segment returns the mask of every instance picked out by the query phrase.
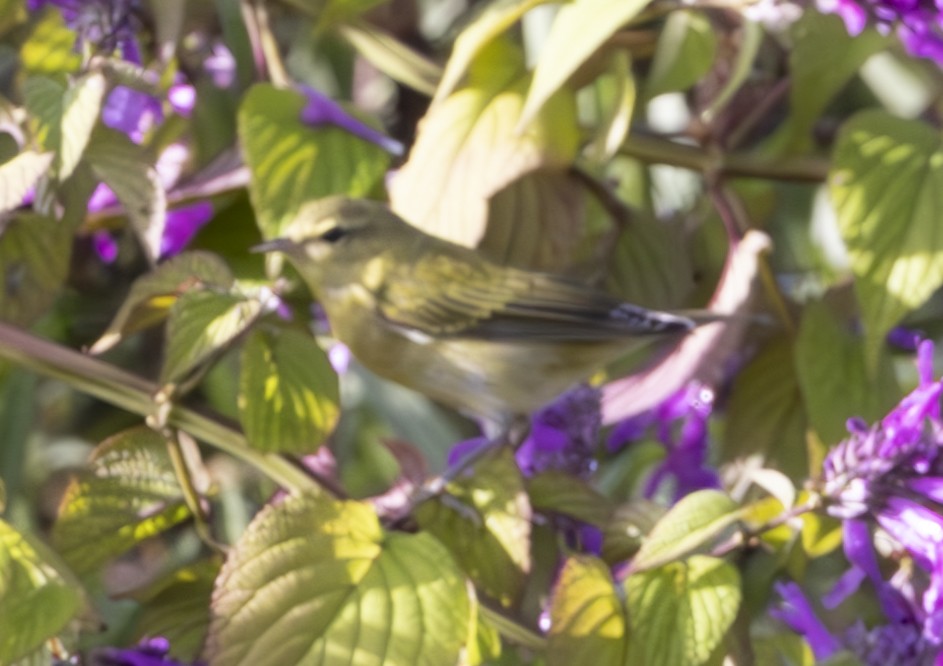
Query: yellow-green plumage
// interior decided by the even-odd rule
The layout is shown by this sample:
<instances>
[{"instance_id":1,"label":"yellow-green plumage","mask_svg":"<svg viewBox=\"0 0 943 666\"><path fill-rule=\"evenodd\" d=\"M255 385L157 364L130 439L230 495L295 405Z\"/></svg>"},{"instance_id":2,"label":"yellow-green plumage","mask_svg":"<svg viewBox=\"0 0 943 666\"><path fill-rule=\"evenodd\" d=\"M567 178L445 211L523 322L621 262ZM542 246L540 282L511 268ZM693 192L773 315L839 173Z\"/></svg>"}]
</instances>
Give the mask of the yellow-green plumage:
<instances>
[{"instance_id":1,"label":"yellow-green plumage","mask_svg":"<svg viewBox=\"0 0 943 666\"><path fill-rule=\"evenodd\" d=\"M333 197L308 204L286 230L285 237L263 245L261 249L282 251L289 257L324 308L335 336L349 346L357 360L374 372L460 410L501 422L514 415L529 413L621 355L664 338L680 336L700 323L689 317L643 309L558 277L495 265L469 249L432 237L409 225L380 202Z\"/></svg>"}]
</instances>

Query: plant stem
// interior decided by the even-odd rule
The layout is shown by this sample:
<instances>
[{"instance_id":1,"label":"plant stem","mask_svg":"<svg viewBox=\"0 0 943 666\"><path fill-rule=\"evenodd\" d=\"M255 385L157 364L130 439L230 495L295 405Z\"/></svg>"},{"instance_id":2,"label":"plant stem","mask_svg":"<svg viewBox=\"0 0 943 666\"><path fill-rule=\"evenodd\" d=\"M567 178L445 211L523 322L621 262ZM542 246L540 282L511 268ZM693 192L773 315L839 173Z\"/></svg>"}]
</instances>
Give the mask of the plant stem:
<instances>
[{"instance_id":1,"label":"plant stem","mask_svg":"<svg viewBox=\"0 0 943 666\"><path fill-rule=\"evenodd\" d=\"M815 183L822 182L827 178L829 163L825 159L813 157L799 157L770 159L752 154L740 153L725 154L707 152L701 148L637 133L631 134L620 149L622 154L648 162L672 165L704 173L711 173L728 178L743 177Z\"/></svg>"},{"instance_id":2,"label":"plant stem","mask_svg":"<svg viewBox=\"0 0 943 666\"><path fill-rule=\"evenodd\" d=\"M0 323L0 357L31 371L59 380L79 391L146 418L155 414L158 407L152 398L159 390L157 385L100 360L87 356L4 323ZM313 479L289 460L276 454L263 453L251 448L240 432L214 419L182 406L173 405L167 414L166 425L181 429L194 437L252 465L285 489L295 493L306 492L324 492Z\"/></svg>"}]
</instances>

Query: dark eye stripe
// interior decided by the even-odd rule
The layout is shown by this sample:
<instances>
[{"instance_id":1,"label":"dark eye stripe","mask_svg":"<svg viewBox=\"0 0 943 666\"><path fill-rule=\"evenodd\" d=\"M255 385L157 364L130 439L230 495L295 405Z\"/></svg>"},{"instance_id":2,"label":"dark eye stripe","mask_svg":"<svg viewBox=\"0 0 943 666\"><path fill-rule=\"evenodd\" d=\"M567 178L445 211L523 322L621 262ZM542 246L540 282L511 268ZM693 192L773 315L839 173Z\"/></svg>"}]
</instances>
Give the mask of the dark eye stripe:
<instances>
[{"instance_id":1,"label":"dark eye stripe","mask_svg":"<svg viewBox=\"0 0 943 666\"><path fill-rule=\"evenodd\" d=\"M338 241L347 235L347 232L343 229L339 227L333 227L321 235L321 239L325 241L330 243L334 243Z\"/></svg>"}]
</instances>

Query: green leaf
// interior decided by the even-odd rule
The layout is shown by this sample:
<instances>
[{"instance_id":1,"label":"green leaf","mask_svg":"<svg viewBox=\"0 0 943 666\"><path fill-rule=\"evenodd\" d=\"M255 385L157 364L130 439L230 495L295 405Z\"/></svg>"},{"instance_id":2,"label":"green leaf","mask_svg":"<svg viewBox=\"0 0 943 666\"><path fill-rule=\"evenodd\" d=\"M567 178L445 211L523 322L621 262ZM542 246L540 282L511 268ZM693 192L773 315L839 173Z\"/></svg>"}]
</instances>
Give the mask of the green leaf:
<instances>
[{"instance_id":1,"label":"green leaf","mask_svg":"<svg viewBox=\"0 0 943 666\"><path fill-rule=\"evenodd\" d=\"M834 444L847 436L846 422L849 417L856 416L869 421L877 420L886 413L900 395L892 363L887 353L879 353L877 373L868 372L863 341L851 328L853 323L840 321L830 304L818 301L808 304L803 315L796 346L796 370L809 419L825 444Z\"/></svg>"},{"instance_id":2,"label":"green leaf","mask_svg":"<svg viewBox=\"0 0 943 666\"><path fill-rule=\"evenodd\" d=\"M225 262L218 256L208 252L197 251L180 254L161 264L152 271L137 279L105 333L89 348L92 354L102 353L129 335L163 321L169 314L172 306L183 293L190 289L204 287L227 289L233 285L234 278Z\"/></svg>"},{"instance_id":3,"label":"green leaf","mask_svg":"<svg viewBox=\"0 0 943 666\"><path fill-rule=\"evenodd\" d=\"M216 578L220 570L221 562L215 558L201 560L194 564L174 571L143 590L135 592L132 596L143 606L136 619L136 636L140 638L151 636L162 636L170 642L170 655L179 660L190 662L197 660L201 653L209 626L209 605Z\"/></svg>"},{"instance_id":4,"label":"green leaf","mask_svg":"<svg viewBox=\"0 0 943 666\"><path fill-rule=\"evenodd\" d=\"M180 295L171 307L167 330L167 344L166 355L161 374L161 383L177 382L182 379L191 371L225 348L227 344L249 328L261 311L261 304L258 300L246 298L240 295L206 290L190 290Z\"/></svg>"},{"instance_id":5,"label":"green leaf","mask_svg":"<svg viewBox=\"0 0 943 666\"><path fill-rule=\"evenodd\" d=\"M735 378L727 412L728 418L724 432L721 459L727 462L759 454L767 464L781 470L794 480L805 479L810 471L806 452L805 433L808 419L800 390L794 359L794 343L788 336L773 338Z\"/></svg>"},{"instance_id":6,"label":"green leaf","mask_svg":"<svg viewBox=\"0 0 943 666\"><path fill-rule=\"evenodd\" d=\"M609 53L606 71L594 81L594 91L599 102L601 118L591 144L587 148L586 155L590 161L601 166L606 166L619 150L629 133L637 94L636 82L632 72L632 61L628 53L620 50Z\"/></svg>"},{"instance_id":7,"label":"green leaf","mask_svg":"<svg viewBox=\"0 0 943 666\"><path fill-rule=\"evenodd\" d=\"M21 206L27 193L50 168L54 157L53 153L39 153L31 151L24 151L12 159L0 165L0 212L5 212Z\"/></svg>"},{"instance_id":8,"label":"green leaf","mask_svg":"<svg viewBox=\"0 0 943 666\"><path fill-rule=\"evenodd\" d=\"M367 23L358 22L339 26L340 34L368 61L392 79L426 95L433 95L442 76L442 69L436 64L388 34Z\"/></svg>"},{"instance_id":9,"label":"green leaf","mask_svg":"<svg viewBox=\"0 0 943 666\"><path fill-rule=\"evenodd\" d=\"M708 18L701 12L683 10L670 13L659 36L645 90L646 97L650 99L662 93L686 90L700 80L713 66L717 46L715 31Z\"/></svg>"},{"instance_id":10,"label":"green leaf","mask_svg":"<svg viewBox=\"0 0 943 666\"><path fill-rule=\"evenodd\" d=\"M478 55L470 84L430 109L423 122L409 159L391 183L391 198L394 209L407 220L427 232L467 246L476 246L484 235L488 218L488 200L522 176L540 169L568 167L575 156L578 144L574 96L567 90L551 97L538 116L522 134L515 130L530 76L524 71L520 53L507 42L499 39ZM528 219L544 211L537 200L528 197L522 209L520 196L508 198L519 218Z\"/></svg>"},{"instance_id":11,"label":"green leaf","mask_svg":"<svg viewBox=\"0 0 943 666\"><path fill-rule=\"evenodd\" d=\"M365 504L295 496L278 505L269 505L258 514L231 553L217 582L207 651L210 663L216 666L272 664L372 664L392 666L455 664L468 637L471 609L465 581L446 549L428 534L384 533L372 508Z\"/></svg>"},{"instance_id":12,"label":"green leaf","mask_svg":"<svg viewBox=\"0 0 943 666\"><path fill-rule=\"evenodd\" d=\"M60 181L67 179L74 171L87 147L100 113L106 89L106 81L102 74L93 72L80 77L67 88L51 79L40 76L34 76L27 80L24 86L26 105L35 118L37 125L37 137L46 150L55 152L53 171Z\"/></svg>"},{"instance_id":13,"label":"green leaf","mask_svg":"<svg viewBox=\"0 0 943 666\"><path fill-rule=\"evenodd\" d=\"M50 307L60 291L67 275L72 245L71 231L63 224L53 219L29 213L18 213L0 227L0 320L26 326L32 324Z\"/></svg>"},{"instance_id":14,"label":"green leaf","mask_svg":"<svg viewBox=\"0 0 943 666\"><path fill-rule=\"evenodd\" d=\"M584 555L568 558L561 571L550 603L551 628L548 635L547 666L566 666L583 664L623 666L626 662L628 631L628 615L623 601L618 597L607 565L594 557Z\"/></svg>"},{"instance_id":15,"label":"green leaf","mask_svg":"<svg viewBox=\"0 0 943 666\"><path fill-rule=\"evenodd\" d=\"M306 99L294 91L277 89L269 84L256 84L246 95L238 114L239 135L251 174L250 193L264 238L278 237L287 223L293 220L303 203L332 194L347 194L355 197L368 195L381 182L389 164L389 157L384 150L337 127L326 125L313 128L301 122L300 115Z\"/></svg>"},{"instance_id":16,"label":"green leaf","mask_svg":"<svg viewBox=\"0 0 943 666\"><path fill-rule=\"evenodd\" d=\"M40 648L46 640L58 634L81 608L82 598L77 584L52 554L42 545L16 530L4 521L0 519L0 628L0 664L11 664Z\"/></svg>"},{"instance_id":17,"label":"green leaf","mask_svg":"<svg viewBox=\"0 0 943 666\"><path fill-rule=\"evenodd\" d=\"M92 72L79 78L66 90L62 103L62 142L59 150L57 175L60 180L65 180L72 174L88 144L100 113L106 89L106 82L102 73Z\"/></svg>"},{"instance_id":18,"label":"green leaf","mask_svg":"<svg viewBox=\"0 0 943 666\"><path fill-rule=\"evenodd\" d=\"M565 273L577 260L585 224L585 197L583 185L564 169L548 168L529 173L498 192L487 202L487 226L478 246L479 251L497 263L532 270Z\"/></svg>"},{"instance_id":19,"label":"green leaf","mask_svg":"<svg viewBox=\"0 0 943 666\"><path fill-rule=\"evenodd\" d=\"M188 519L190 512L183 498L164 439L150 428L138 427L120 433L104 441L93 451L88 470L78 475L67 488L53 532L53 537L59 551L76 571L83 574L92 572L108 560Z\"/></svg>"},{"instance_id":20,"label":"green leaf","mask_svg":"<svg viewBox=\"0 0 943 666\"><path fill-rule=\"evenodd\" d=\"M790 87L789 107L791 111L776 140L790 153L798 154L810 150L813 140L812 129L831 101L840 93L869 57L891 44L892 39L870 28L856 36L850 36L842 19L836 15L829 15L818 12L803 12L802 17L792 25L792 47L789 51ZM823 67L824 61L830 65Z\"/></svg>"},{"instance_id":21,"label":"green leaf","mask_svg":"<svg viewBox=\"0 0 943 666\"><path fill-rule=\"evenodd\" d=\"M66 25L62 15L58 8L48 7L21 49L20 57L24 70L30 73L47 74L57 74L77 71L81 65L81 57L75 51L77 33Z\"/></svg>"},{"instance_id":22,"label":"green leaf","mask_svg":"<svg viewBox=\"0 0 943 666\"><path fill-rule=\"evenodd\" d=\"M938 223L943 213L943 142L938 131L922 122L899 119L878 110L857 114L841 128L835 148L829 187L855 278L855 287L865 324L865 354L870 369L875 369L885 335L907 313L923 304L943 282L943 230Z\"/></svg>"},{"instance_id":23,"label":"green leaf","mask_svg":"<svg viewBox=\"0 0 943 666\"><path fill-rule=\"evenodd\" d=\"M474 475L462 477L447 485L447 494L420 506L415 515L421 525L449 547L462 569L470 575L479 590L507 606L518 599L531 566L530 544L531 512L520 473L513 455L509 450L503 450L476 465Z\"/></svg>"},{"instance_id":24,"label":"green leaf","mask_svg":"<svg viewBox=\"0 0 943 666\"><path fill-rule=\"evenodd\" d=\"M611 518L615 507L610 500L591 487L586 481L565 473L556 471L547 471L535 475L527 479L526 486L531 505L534 511L546 512L573 517L581 521L600 527L604 526Z\"/></svg>"},{"instance_id":25,"label":"green leaf","mask_svg":"<svg viewBox=\"0 0 943 666\"><path fill-rule=\"evenodd\" d=\"M526 127L536 116L552 96L558 92L572 74L594 54L612 35L633 18L648 4L650 0L576 0L561 7L555 18L542 49L519 121L518 128Z\"/></svg>"},{"instance_id":26,"label":"green leaf","mask_svg":"<svg viewBox=\"0 0 943 666\"><path fill-rule=\"evenodd\" d=\"M2 35L12 28L26 21L27 15L25 4L22 0L0 0L0 35Z\"/></svg>"},{"instance_id":27,"label":"green leaf","mask_svg":"<svg viewBox=\"0 0 943 666\"><path fill-rule=\"evenodd\" d=\"M433 102L433 107L446 99L459 84L469 68L480 52L492 41L511 27L530 9L546 3L550 0L498 0L488 4L479 16L461 32L454 42L452 53L448 61Z\"/></svg>"},{"instance_id":28,"label":"green leaf","mask_svg":"<svg viewBox=\"0 0 943 666\"><path fill-rule=\"evenodd\" d=\"M283 330L274 335L261 331L254 332L243 346L238 403L242 425L251 446L262 451L304 454L317 450L336 425L340 414L338 379L325 353L311 336L294 330Z\"/></svg>"},{"instance_id":29,"label":"green leaf","mask_svg":"<svg viewBox=\"0 0 943 666\"><path fill-rule=\"evenodd\" d=\"M629 220L618 239L608 266L606 285L608 289L628 301L645 307L668 308L681 306L692 290L694 283L694 270L686 245L683 232L678 226L655 220L644 214L640 213Z\"/></svg>"},{"instance_id":30,"label":"green leaf","mask_svg":"<svg viewBox=\"0 0 943 666\"><path fill-rule=\"evenodd\" d=\"M651 666L695 666L705 663L724 638L737 614L741 598L740 577L736 568L720 559L698 555L681 562L675 562L656 569L631 575L625 583L629 616L631 620L631 638L627 663Z\"/></svg>"},{"instance_id":31,"label":"green leaf","mask_svg":"<svg viewBox=\"0 0 943 666\"><path fill-rule=\"evenodd\" d=\"M633 569L637 571L661 566L685 556L719 536L740 516L737 504L725 494L719 491L707 489L694 492L684 497L661 518L646 538L633 562Z\"/></svg>"},{"instance_id":32,"label":"green leaf","mask_svg":"<svg viewBox=\"0 0 943 666\"><path fill-rule=\"evenodd\" d=\"M95 174L111 188L123 206L141 243L147 257L154 263L160 256L167 208L166 195L155 168L143 149L122 133L108 128L98 127L94 133L86 151L85 156Z\"/></svg>"}]
</instances>

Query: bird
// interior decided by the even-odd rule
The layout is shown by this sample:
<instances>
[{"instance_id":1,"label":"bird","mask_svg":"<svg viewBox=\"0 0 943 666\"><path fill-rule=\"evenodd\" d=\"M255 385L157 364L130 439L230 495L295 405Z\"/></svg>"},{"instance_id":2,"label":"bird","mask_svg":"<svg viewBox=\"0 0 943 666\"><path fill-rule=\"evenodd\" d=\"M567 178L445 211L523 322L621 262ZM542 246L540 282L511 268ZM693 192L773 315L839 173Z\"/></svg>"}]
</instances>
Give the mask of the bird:
<instances>
[{"instance_id":1,"label":"bird","mask_svg":"<svg viewBox=\"0 0 943 666\"><path fill-rule=\"evenodd\" d=\"M698 326L718 319L709 313L673 313L643 308L564 277L496 264L472 249L426 234L376 200L333 196L306 202L278 237L253 248L256 252L279 252L287 256L324 310L333 336L348 346L353 356L370 371L495 427L497 431L542 406L622 356L666 340L677 340Z\"/></svg>"}]
</instances>

